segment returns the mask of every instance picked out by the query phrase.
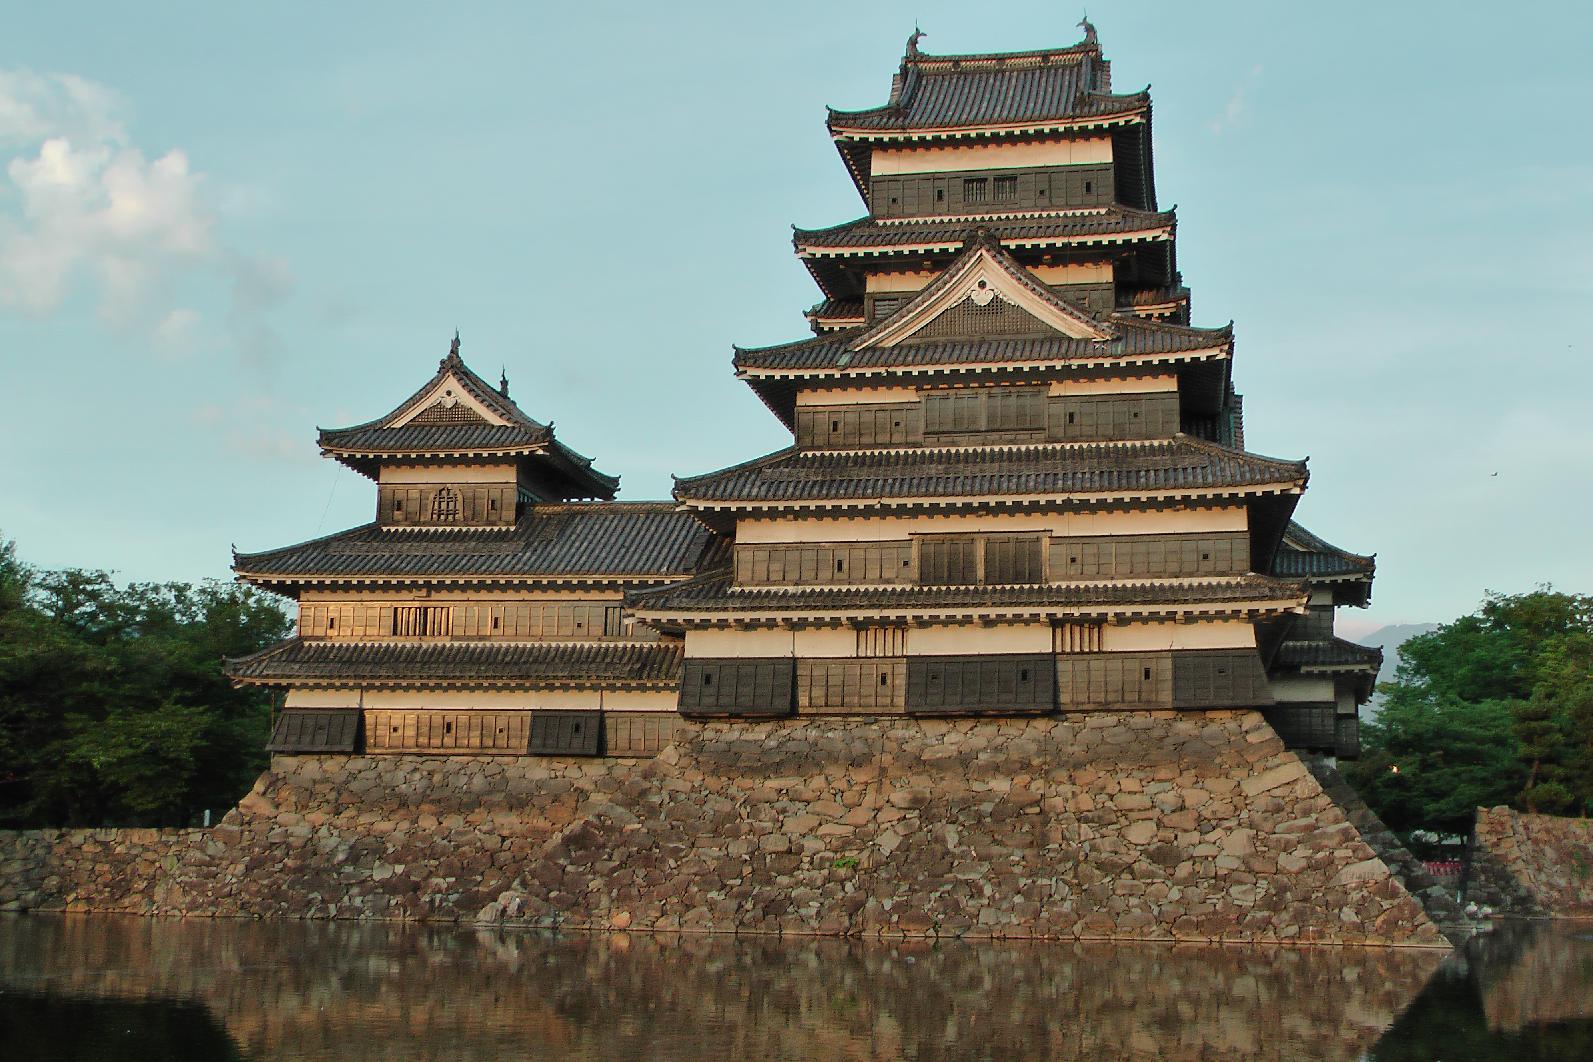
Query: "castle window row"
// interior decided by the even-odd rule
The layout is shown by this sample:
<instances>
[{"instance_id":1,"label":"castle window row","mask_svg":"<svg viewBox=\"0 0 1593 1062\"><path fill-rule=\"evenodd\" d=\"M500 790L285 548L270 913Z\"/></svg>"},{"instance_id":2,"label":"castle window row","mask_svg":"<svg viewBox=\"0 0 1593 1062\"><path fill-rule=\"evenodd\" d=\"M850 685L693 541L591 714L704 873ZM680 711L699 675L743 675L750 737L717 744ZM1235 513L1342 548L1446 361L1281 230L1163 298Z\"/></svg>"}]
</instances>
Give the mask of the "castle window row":
<instances>
[{"instance_id":1,"label":"castle window row","mask_svg":"<svg viewBox=\"0 0 1593 1062\"><path fill-rule=\"evenodd\" d=\"M517 485L509 484L385 484L379 487L379 521L384 524L402 526L446 526L450 525L487 526L512 525L516 520L519 495Z\"/></svg>"},{"instance_id":2,"label":"castle window row","mask_svg":"<svg viewBox=\"0 0 1593 1062\"><path fill-rule=\"evenodd\" d=\"M1107 205L1113 201L1115 192L1113 168L1110 163L1027 168L996 173L978 170L879 176L872 179L870 200L875 217L887 218L946 215L980 211L995 207L1013 210L1028 210Z\"/></svg>"},{"instance_id":3,"label":"castle window row","mask_svg":"<svg viewBox=\"0 0 1593 1062\"><path fill-rule=\"evenodd\" d=\"M870 658L687 659L683 672L679 709L686 716L754 717L805 714L889 713L951 715L1115 708L1161 709L1258 706L1273 704L1264 668L1254 649Z\"/></svg>"},{"instance_id":4,"label":"castle window row","mask_svg":"<svg viewBox=\"0 0 1593 1062\"><path fill-rule=\"evenodd\" d=\"M645 627L625 622L621 605L598 602L524 602L520 603L435 605L302 603L300 607L299 636L304 638L341 640L418 639L486 640L491 639L520 640L656 639L657 633Z\"/></svg>"},{"instance_id":5,"label":"castle window row","mask_svg":"<svg viewBox=\"0 0 1593 1062\"><path fill-rule=\"evenodd\" d=\"M1078 536L1011 533L916 536L907 540L850 543L738 544L733 555L737 585L1008 585L1096 579L1204 576L1243 574L1250 570L1249 533L1233 531L1183 534Z\"/></svg>"},{"instance_id":6,"label":"castle window row","mask_svg":"<svg viewBox=\"0 0 1593 1062\"><path fill-rule=\"evenodd\" d=\"M1074 442L1169 438L1181 430L1179 394L1173 391L1115 395L1048 395L1044 389L999 388L932 392L911 403L800 407L797 412L796 439L798 446L813 449L841 449L886 446Z\"/></svg>"}]
</instances>

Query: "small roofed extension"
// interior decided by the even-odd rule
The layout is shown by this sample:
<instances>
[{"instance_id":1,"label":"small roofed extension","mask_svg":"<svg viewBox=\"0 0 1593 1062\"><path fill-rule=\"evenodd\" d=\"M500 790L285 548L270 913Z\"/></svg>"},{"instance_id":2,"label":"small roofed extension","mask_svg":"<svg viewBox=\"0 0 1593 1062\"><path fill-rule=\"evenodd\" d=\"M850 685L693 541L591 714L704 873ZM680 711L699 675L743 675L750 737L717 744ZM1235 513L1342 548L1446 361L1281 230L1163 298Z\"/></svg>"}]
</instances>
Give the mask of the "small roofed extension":
<instances>
[{"instance_id":1,"label":"small roofed extension","mask_svg":"<svg viewBox=\"0 0 1593 1062\"><path fill-rule=\"evenodd\" d=\"M1322 658L1351 655L1346 643L1314 638L1325 606L1358 602L1349 582L1330 584L1329 548L1290 522L1308 480L1305 463L1245 452L1242 402L1233 385L1234 329L1193 325L1189 292L1176 268L1176 220L1155 201L1148 93L1114 94L1110 68L1093 33L1072 47L1008 54L927 56L911 40L883 107L829 113L828 128L868 213L834 228L796 229L793 244L825 297L807 313L814 337L734 353L734 370L794 435L790 448L675 483L676 501L734 542L729 564L675 584L629 594L636 620L685 638L680 711L690 717L756 718L791 715L992 715L1094 710L1260 708L1283 727L1306 721L1294 694L1310 692ZM1332 698L1327 740L1304 724L1284 735L1297 747L1338 754L1355 751L1341 704Z\"/></svg>"},{"instance_id":2,"label":"small roofed extension","mask_svg":"<svg viewBox=\"0 0 1593 1062\"><path fill-rule=\"evenodd\" d=\"M1310 593L1310 607L1277 635L1277 641L1268 647L1276 705L1266 712L1269 722L1292 746L1351 758L1360 752L1359 709L1372 695L1383 660L1382 650L1339 638L1335 633L1335 615L1339 607L1366 607L1370 602L1376 559L1339 549L1291 520L1270 568L1275 577L1305 581Z\"/></svg>"},{"instance_id":3,"label":"small roofed extension","mask_svg":"<svg viewBox=\"0 0 1593 1062\"><path fill-rule=\"evenodd\" d=\"M276 752L651 755L671 739L682 654L681 639L634 622L622 609L624 591L682 582L725 555L717 536L672 504L612 502L618 483L556 437L552 424L533 420L510 398L506 378L495 388L464 364L457 339L431 379L384 417L357 426L319 432L320 451L377 482L376 518L371 523L289 547L233 556L237 578L297 601L297 634L281 644L227 664L233 681L286 690L270 747Z\"/></svg>"}]
</instances>

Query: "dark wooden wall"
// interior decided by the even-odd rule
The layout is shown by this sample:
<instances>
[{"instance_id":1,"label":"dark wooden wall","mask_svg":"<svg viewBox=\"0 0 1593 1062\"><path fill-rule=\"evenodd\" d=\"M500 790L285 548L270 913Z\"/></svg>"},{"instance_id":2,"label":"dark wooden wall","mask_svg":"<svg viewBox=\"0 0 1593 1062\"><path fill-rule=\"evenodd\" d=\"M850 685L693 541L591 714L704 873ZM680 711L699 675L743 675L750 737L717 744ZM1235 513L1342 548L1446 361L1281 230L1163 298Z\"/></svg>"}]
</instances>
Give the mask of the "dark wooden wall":
<instances>
[{"instance_id":1,"label":"dark wooden wall","mask_svg":"<svg viewBox=\"0 0 1593 1062\"><path fill-rule=\"evenodd\" d=\"M1116 194L1114 174L1111 162L1016 169L974 170L873 176L869 186L873 217L885 218L971 214L1111 204Z\"/></svg>"},{"instance_id":2,"label":"dark wooden wall","mask_svg":"<svg viewBox=\"0 0 1593 1062\"><path fill-rule=\"evenodd\" d=\"M518 489L514 482L488 484L472 483L382 484L378 491L378 522L385 525L411 526L502 526L515 524ZM433 510L438 491L447 488L458 494L457 516L438 520Z\"/></svg>"},{"instance_id":3,"label":"dark wooden wall","mask_svg":"<svg viewBox=\"0 0 1593 1062\"><path fill-rule=\"evenodd\" d=\"M1042 388L1008 387L927 392L917 402L798 407L795 439L800 447L812 449L842 449L925 444L938 445L1103 441L1169 438L1181 430L1179 394L1175 391L1122 394L1051 396Z\"/></svg>"}]
</instances>

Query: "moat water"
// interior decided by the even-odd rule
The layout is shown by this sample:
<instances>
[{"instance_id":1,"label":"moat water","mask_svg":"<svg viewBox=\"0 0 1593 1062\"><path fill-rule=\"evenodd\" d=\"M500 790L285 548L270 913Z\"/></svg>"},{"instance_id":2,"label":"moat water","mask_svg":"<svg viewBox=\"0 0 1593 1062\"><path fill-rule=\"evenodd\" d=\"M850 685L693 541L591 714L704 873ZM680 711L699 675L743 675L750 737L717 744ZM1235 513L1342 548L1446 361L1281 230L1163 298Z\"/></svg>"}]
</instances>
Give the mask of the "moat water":
<instances>
[{"instance_id":1,"label":"moat water","mask_svg":"<svg viewBox=\"0 0 1593 1062\"><path fill-rule=\"evenodd\" d=\"M246 1059L407 1060L837 1060L1188 1059L1507 1060L1593 1059L1593 926L1509 925L1447 956L1430 951L1078 944L961 943L921 944L622 935L586 936L320 923L185 922L94 916L0 918L0 1058L8 1060L206 1060Z\"/></svg>"}]
</instances>

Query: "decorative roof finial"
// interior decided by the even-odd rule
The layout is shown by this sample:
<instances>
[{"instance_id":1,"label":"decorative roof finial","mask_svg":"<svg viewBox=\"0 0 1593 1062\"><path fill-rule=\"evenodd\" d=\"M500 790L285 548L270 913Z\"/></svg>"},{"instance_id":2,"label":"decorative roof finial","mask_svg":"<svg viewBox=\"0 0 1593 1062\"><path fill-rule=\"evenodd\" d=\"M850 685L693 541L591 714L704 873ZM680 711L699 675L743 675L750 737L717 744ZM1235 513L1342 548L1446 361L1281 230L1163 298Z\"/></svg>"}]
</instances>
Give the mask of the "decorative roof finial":
<instances>
[{"instance_id":1,"label":"decorative roof finial","mask_svg":"<svg viewBox=\"0 0 1593 1062\"><path fill-rule=\"evenodd\" d=\"M459 357L460 341L459 333L457 329L453 338L450 349L450 355L454 357Z\"/></svg>"},{"instance_id":2,"label":"decorative roof finial","mask_svg":"<svg viewBox=\"0 0 1593 1062\"><path fill-rule=\"evenodd\" d=\"M502 397L509 398L509 386L506 374L506 367L501 367L500 372L500 382L499 391Z\"/></svg>"},{"instance_id":3,"label":"decorative roof finial","mask_svg":"<svg viewBox=\"0 0 1593 1062\"><path fill-rule=\"evenodd\" d=\"M918 42L925 35L915 24L915 29L908 39L906 49L906 53L908 57L917 57L921 54L919 49Z\"/></svg>"},{"instance_id":4,"label":"decorative roof finial","mask_svg":"<svg viewBox=\"0 0 1593 1062\"><path fill-rule=\"evenodd\" d=\"M1094 45L1098 44L1098 38L1096 29L1088 18L1087 9L1077 25L1084 30L1084 44Z\"/></svg>"}]
</instances>

